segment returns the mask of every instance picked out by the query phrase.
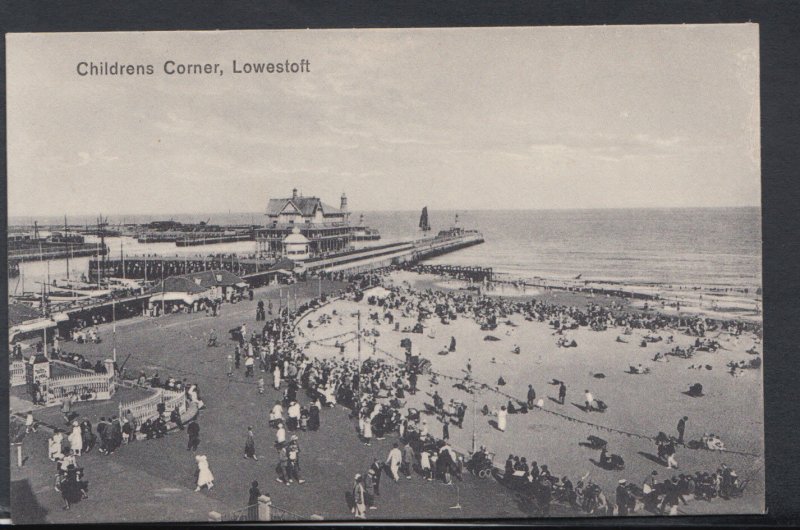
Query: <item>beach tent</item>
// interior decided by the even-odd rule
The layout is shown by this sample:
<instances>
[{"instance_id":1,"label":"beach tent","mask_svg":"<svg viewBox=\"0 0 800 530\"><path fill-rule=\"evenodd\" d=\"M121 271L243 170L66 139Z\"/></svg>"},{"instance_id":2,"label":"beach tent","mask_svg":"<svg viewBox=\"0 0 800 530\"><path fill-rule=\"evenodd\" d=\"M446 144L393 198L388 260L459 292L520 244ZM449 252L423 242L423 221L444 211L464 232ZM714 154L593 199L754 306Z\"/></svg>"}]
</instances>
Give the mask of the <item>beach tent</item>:
<instances>
[{"instance_id":1,"label":"beach tent","mask_svg":"<svg viewBox=\"0 0 800 530\"><path fill-rule=\"evenodd\" d=\"M364 291L364 297L368 299L371 295L378 299L385 298L391 294L391 291L381 286L377 286L371 288Z\"/></svg>"}]
</instances>

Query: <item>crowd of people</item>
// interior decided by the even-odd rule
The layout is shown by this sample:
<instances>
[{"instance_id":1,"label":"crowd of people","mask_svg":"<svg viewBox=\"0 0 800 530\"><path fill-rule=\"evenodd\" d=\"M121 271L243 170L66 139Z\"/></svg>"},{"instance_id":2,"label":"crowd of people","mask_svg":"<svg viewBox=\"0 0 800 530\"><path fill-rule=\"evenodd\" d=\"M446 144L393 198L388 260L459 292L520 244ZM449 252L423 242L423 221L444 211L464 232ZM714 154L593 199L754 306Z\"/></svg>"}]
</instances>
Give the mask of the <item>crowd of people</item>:
<instances>
[{"instance_id":1,"label":"crowd of people","mask_svg":"<svg viewBox=\"0 0 800 530\"><path fill-rule=\"evenodd\" d=\"M407 347L405 362L372 356L360 362L346 357L310 357L304 350L302 327L295 328L293 318L320 304L321 300L312 300L292 313L283 307L276 318L267 321L263 303L258 306L257 321L264 321L263 329L248 332L244 323L235 334L234 361L226 353L228 374L244 365L246 377L257 379L259 393L263 394L267 378L274 389L282 391L282 399L271 408L268 422L275 429L276 481L286 485L303 484L300 461L300 434L320 429L322 409L339 405L349 408L358 439L368 445L396 432L398 437L385 461L374 460L366 471L355 476L352 493L352 513L361 519L376 505L382 475L396 481L416 475L425 480L447 483L462 478L464 469L487 469L492 466L491 456L485 447L465 459L448 444L450 426L462 427L467 406L451 399L449 405L434 391L427 417L407 405L407 395L418 392L417 379L423 375L420 361ZM678 325L691 330L719 329L723 324L690 317L672 317L591 303L582 309L533 300L523 301L474 296L470 293L431 290L419 291L388 285L389 296L369 301L380 308L374 318L391 323L399 315L417 320L437 319L443 322L468 317L489 331L515 314L551 325L557 332L581 326L598 329L610 326L657 331ZM90 422L75 423L68 438L57 432L51 443L51 457L68 476L71 463L73 482L83 483L76 464L70 460L91 449L99 439L100 453L109 454L137 438L137 434L146 439L163 437L168 423L184 429L179 410L171 410L138 425L132 417L101 419L95 437ZM610 513L611 505L600 488L585 476L574 485L567 477L555 477L546 467L509 455L502 481L527 492L540 508L562 500L589 513ZM682 475L660 483L651 476L641 492L626 483L617 488L617 514L624 515L635 509L637 498L645 507L653 505L647 491L656 493L659 511L672 511L672 500L693 493L697 498L728 497L738 487L735 472L723 470L713 474ZM152 378L140 373L138 385L186 392L188 400L204 407L196 385L170 377L162 381L157 372ZM383 282L382 272L349 276L350 287L340 294L360 302L363 288ZM206 457L198 454L198 488L214 486ZM199 443L199 425L190 422L188 450L196 450ZM244 457L257 459L253 434L250 428L244 445ZM510 402L501 408L507 413L519 407L532 408L536 396L531 387L527 404ZM319 317L318 326L342 318L334 312ZM343 349L344 343L359 337L343 336L329 347ZM563 404L566 386L560 381L559 401ZM589 410L598 402L586 391ZM71 485L66 488L74 500L74 491L88 491ZM427 422L437 425L435 434Z\"/></svg>"}]
</instances>

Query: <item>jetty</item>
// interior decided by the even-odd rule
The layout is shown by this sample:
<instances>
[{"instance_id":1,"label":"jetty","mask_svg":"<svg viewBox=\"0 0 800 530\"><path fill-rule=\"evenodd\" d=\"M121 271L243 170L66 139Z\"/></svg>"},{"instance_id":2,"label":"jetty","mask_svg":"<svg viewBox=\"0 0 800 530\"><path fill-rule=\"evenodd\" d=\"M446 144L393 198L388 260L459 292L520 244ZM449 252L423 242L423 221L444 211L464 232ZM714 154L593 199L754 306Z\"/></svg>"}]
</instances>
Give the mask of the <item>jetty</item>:
<instances>
[{"instance_id":1,"label":"jetty","mask_svg":"<svg viewBox=\"0 0 800 530\"><path fill-rule=\"evenodd\" d=\"M206 270L227 270L239 276L255 286L266 284L280 274L292 273L318 275L345 272L362 272L387 266L414 263L485 242L482 234L474 230L452 229L431 238L387 244L314 257L301 261L271 258L228 256L195 257L183 256L137 256L106 260L94 259L89 261L89 277L93 280L99 276L147 280L160 280L162 276L166 277Z\"/></svg>"}]
</instances>

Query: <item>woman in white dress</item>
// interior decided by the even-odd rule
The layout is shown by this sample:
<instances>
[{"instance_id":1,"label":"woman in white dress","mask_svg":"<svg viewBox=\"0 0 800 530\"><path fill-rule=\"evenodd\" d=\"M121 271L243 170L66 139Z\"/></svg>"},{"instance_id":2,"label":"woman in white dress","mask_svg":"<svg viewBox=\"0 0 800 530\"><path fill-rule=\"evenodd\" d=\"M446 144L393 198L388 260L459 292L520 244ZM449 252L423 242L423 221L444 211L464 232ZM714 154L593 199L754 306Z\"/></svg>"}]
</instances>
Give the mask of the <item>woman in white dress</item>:
<instances>
[{"instance_id":1,"label":"woman in white dress","mask_svg":"<svg viewBox=\"0 0 800 530\"><path fill-rule=\"evenodd\" d=\"M207 457L204 455L199 455L195 457L198 467L197 488L196 486L195 492L199 492L203 486L207 486L208 490L213 489L213 482L214 478L207 461Z\"/></svg>"},{"instance_id":2,"label":"woman in white dress","mask_svg":"<svg viewBox=\"0 0 800 530\"><path fill-rule=\"evenodd\" d=\"M82 431L79 425L75 420L72 424L73 426L72 431L68 438L71 449L76 456L80 456L82 451L83 446L82 435Z\"/></svg>"},{"instance_id":3,"label":"woman in white dress","mask_svg":"<svg viewBox=\"0 0 800 530\"><path fill-rule=\"evenodd\" d=\"M188 396L192 402L196 403L198 410L204 408L204 403L199 397L197 386L193 383L189 388L188 392Z\"/></svg>"},{"instance_id":4,"label":"woman in white dress","mask_svg":"<svg viewBox=\"0 0 800 530\"><path fill-rule=\"evenodd\" d=\"M505 432L507 423L507 411L505 406L501 406L501 409L497 413L497 422L498 428L501 432Z\"/></svg>"}]
</instances>

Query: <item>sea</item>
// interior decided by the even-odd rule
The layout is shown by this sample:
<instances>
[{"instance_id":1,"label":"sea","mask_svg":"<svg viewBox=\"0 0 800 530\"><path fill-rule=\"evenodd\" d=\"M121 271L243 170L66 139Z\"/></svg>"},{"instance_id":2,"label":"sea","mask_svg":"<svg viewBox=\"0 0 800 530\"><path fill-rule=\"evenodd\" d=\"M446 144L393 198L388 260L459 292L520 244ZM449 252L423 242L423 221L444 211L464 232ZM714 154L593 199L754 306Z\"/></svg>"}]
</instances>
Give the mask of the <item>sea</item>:
<instances>
[{"instance_id":1,"label":"sea","mask_svg":"<svg viewBox=\"0 0 800 530\"><path fill-rule=\"evenodd\" d=\"M485 243L434 258L428 263L489 267L501 276L563 280L580 276L581 280L647 285L758 289L761 285L762 255L761 212L759 207L733 208L615 209L578 210L473 210L445 211L429 210L430 236L454 226L482 231ZM169 243L138 244L132 237L106 238L112 257L148 254L171 256L227 253L254 254L255 242L241 242L200 247L179 248ZM78 258L69 261L31 262L21 264L21 277L9 279L9 294L29 292L41 290L37 283L55 278L76 277L87 272L89 258ZM365 225L380 230L382 238L376 244L420 238L419 211L365 212L354 211L350 219L356 221L363 213ZM264 213L210 213L206 214L162 216L108 216L109 225L171 219L183 222L208 221L212 224L261 224ZM91 225L97 221L95 216L68 218L70 224ZM9 226L32 226L34 218L9 218ZM35 218L40 225L63 223L63 217Z\"/></svg>"}]
</instances>

